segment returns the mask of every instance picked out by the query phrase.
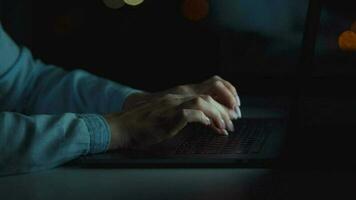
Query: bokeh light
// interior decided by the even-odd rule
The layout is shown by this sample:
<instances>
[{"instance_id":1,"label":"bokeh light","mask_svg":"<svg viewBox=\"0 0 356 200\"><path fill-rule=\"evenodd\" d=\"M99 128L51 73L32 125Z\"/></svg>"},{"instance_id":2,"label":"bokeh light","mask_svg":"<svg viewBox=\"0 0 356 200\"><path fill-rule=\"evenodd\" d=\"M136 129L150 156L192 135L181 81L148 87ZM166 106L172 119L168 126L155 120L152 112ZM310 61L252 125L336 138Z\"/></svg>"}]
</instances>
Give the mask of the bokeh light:
<instances>
[{"instance_id":1,"label":"bokeh light","mask_svg":"<svg viewBox=\"0 0 356 200\"><path fill-rule=\"evenodd\" d=\"M209 13L209 4L208 0L184 0L183 2L182 9L182 13L184 17L192 21L199 21L207 17Z\"/></svg>"},{"instance_id":2,"label":"bokeh light","mask_svg":"<svg viewBox=\"0 0 356 200\"><path fill-rule=\"evenodd\" d=\"M125 3L132 6L136 6L142 3L144 0L124 0Z\"/></svg>"},{"instance_id":3,"label":"bokeh light","mask_svg":"<svg viewBox=\"0 0 356 200\"><path fill-rule=\"evenodd\" d=\"M109 8L114 9L118 9L124 6L125 4L126 3L122 0L102 0L105 5Z\"/></svg>"},{"instance_id":4,"label":"bokeh light","mask_svg":"<svg viewBox=\"0 0 356 200\"><path fill-rule=\"evenodd\" d=\"M351 28L351 32L352 30L355 34L356 32L356 22L355 20L352 24L350 30Z\"/></svg>"},{"instance_id":5,"label":"bokeh light","mask_svg":"<svg viewBox=\"0 0 356 200\"><path fill-rule=\"evenodd\" d=\"M345 31L339 36L338 41L339 48L344 51L356 51L356 33L352 31L348 30L349 31Z\"/></svg>"}]
</instances>

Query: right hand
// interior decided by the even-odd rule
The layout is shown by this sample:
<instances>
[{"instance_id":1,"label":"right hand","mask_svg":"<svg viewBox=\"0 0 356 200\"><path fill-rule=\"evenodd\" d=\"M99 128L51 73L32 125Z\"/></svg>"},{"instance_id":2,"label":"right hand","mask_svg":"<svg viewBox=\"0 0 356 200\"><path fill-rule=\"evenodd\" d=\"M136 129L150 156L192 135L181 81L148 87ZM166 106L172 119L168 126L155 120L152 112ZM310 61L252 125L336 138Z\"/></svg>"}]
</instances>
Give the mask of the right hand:
<instances>
[{"instance_id":1,"label":"right hand","mask_svg":"<svg viewBox=\"0 0 356 200\"><path fill-rule=\"evenodd\" d=\"M105 117L111 129L111 136L110 149L125 148L139 148L155 144L174 136L189 123L196 122L201 123L214 129L218 134L227 135L228 133L226 129L233 131L234 128L229 115L228 111L211 97L207 95L192 96L169 94L120 113L106 115Z\"/></svg>"}]
</instances>

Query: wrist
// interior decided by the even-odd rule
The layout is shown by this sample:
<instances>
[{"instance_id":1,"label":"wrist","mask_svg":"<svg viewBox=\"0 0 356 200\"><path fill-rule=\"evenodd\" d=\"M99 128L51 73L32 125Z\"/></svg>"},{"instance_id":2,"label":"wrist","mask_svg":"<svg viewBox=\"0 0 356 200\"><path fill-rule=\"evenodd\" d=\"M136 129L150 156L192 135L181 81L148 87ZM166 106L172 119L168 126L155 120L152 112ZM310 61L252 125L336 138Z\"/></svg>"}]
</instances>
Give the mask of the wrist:
<instances>
[{"instance_id":1,"label":"wrist","mask_svg":"<svg viewBox=\"0 0 356 200\"><path fill-rule=\"evenodd\" d=\"M141 104L145 102L149 99L150 93L146 92L137 92L130 94L125 100L124 105L123 103L122 111L124 111L134 107Z\"/></svg>"},{"instance_id":2,"label":"wrist","mask_svg":"<svg viewBox=\"0 0 356 200\"><path fill-rule=\"evenodd\" d=\"M117 148L118 144L118 131L115 123L114 122L114 114L109 114L104 116L103 116L109 126L109 130L111 137L110 136L109 146L109 150L112 150Z\"/></svg>"},{"instance_id":3,"label":"wrist","mask_svg":"<svg viewBox=\"0 0 356 200\"><path fill-rule=\"evenodd\" d=\"M110 132L111 138L110 136L109 146L109 150L112 150L120 148L124 148L128 146L128 141L129 141L127 132L125 130L124 126L121 122L120 118L120 114L107 114L109 115L105 115L104 117L107 122L109 126Z\"/></svg>"}]
</instances>

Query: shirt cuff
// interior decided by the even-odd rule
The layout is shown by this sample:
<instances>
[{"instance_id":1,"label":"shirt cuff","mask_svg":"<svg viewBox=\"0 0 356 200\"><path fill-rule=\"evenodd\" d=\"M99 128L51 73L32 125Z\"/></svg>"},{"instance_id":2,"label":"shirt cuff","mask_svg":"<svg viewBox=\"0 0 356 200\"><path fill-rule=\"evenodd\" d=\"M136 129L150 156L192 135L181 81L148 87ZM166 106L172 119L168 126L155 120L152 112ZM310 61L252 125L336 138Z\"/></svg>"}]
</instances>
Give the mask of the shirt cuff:
<instances>
[{"instance_id":1,"label":"shirt cuff","mask_svg":"<svg viewBox=\"0 0 356 200\"><path fill-rule=\"evenodd\" d=\"M90 137L90 141L89 154L101 153L107 151L109 147L110 139L111 135L110 134L109 127L106 121L101 115L93 114L79 114L78 117L84 120L85 123L88 129Z\"/></svg>"}]
</instances>

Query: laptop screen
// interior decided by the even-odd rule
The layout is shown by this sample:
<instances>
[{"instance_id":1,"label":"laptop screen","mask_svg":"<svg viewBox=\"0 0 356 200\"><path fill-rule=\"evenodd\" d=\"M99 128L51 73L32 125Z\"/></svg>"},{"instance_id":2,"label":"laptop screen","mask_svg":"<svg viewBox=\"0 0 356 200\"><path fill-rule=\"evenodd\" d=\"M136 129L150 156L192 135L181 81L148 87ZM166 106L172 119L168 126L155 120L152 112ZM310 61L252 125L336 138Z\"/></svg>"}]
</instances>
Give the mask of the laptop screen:
<instances>
[{"instance_id":1,"label":"laptop screen","mask_svg":"<svg viewBox=\"0 0 356 200\"><path fill-rule=\"evenodd\" d=\"M231 0L227 1L211 1L212 9L212 22L218 31L220 36L220 65L221 73L230 80L236 80L237 84L243 85L243 92L248 93L285 94L290 91L291 77L295 76L296 69L299 62L301 45L303 36L305 19L308 7L308 0L300 0L296 1L284 0Z\"/></svg>"}]
</instances>

